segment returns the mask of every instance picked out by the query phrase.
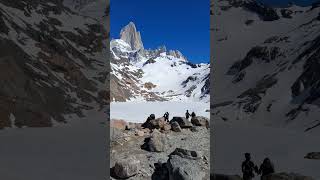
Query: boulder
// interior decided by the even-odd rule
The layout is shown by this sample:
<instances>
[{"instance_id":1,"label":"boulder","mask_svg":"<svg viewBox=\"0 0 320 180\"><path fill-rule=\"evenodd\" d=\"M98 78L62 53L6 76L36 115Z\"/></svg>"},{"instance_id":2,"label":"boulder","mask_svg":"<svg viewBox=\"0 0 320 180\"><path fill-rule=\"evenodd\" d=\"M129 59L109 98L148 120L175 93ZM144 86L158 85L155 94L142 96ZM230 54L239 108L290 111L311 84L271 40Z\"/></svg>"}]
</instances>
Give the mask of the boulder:
<instances>
[{"instance_id":1,"label":"boulder","mask_svg":"<svg viewBox=\"0 0 320 180\"><path fill-rule=\"evenodd\" d=\"M190 128L192 127L192 123L187 119L183 117L173 117L173 118L170 122L171 125L173 122L177 122L181 128Z\"/></svg>"},{"instance_id":2,"label":"boulder","mask_svg":"<svg viewBox=\"0 0 320 180\"><path fill-rule=\"evenodd\" d=\"M265 180L314 180L313 178L294 173L287 173L281 172L283 173L276 173L266 176Z\"/></svg>"},{"instance_id":3,"label":"boulder","mask_svg":"<svg viewBox=\"0 0 320 180\"><path fill-rule=\"evenodd\" d=\"M112 119L110 122L110 127L113 128L124 130L125 130L128 124L126 121L122 120L120 120Z\"/></svg>"},{"instance_id":4,"label":"boulder","mask_svg":"<svg viewBox=\"0 0 320 180\"><path fill-rule=\"evenodd\" d=\"M176 148L169 156L175 155L179 156L183 158L190 159L201 159L201 153L200 153L196 151L188 150L180 148Z\"/></svg>"},{"instance_id":5,"label":"boulder","mask_svg":"<svg viewBox=\"0 0 320 180\"><path fill-rule=\"evenodd\" d=\"M304 158L309 159L320 160L320 152L310 152L312 153L308 153Z\"/></svg>"},{"instance_id":6,"label":"boulder","mask_svg":"<svg viewBox=\"0 0 320 180\"><path fill-rule=\"evenodd\" d=\"M177 155L170 155L168 160L167 165L169 176L169 180L203 180L203 179L205 176L205 172L203 172L197 162L194 161L196 160L186 159L188 158L183 158Z\"/></svg>"},{"instance_id":7,"label":"boulder","mask_svg":"<svg viewBox=\"0 0 320 180\"><path fill-rule=\"evenodd\" d=\"M165 135L160 132L156 129L152 132L151 136L145 139L145 143L140 147L148 151L155 152L163 152L165 149L166 139Z\"/></svg>"},{"instance_id":8,"label":"boulder","mask_svg":"<svg viewBox=\"0 0 320 180\"><path fill-rule=\"evenodd\" d=\"M134 156L130 156L130 157L120 159L116 162L114 167L113 168L113 172L112 172L115 177L123 179L124 178L128 178L133 176L137 174L140 168L140 161L135 158Z\"/></svg>"},{"instance_id":9,"label":"boulder","mask_svg":"<svg viewBox=\"0 0 320 180\"><path fill-rule=\"evenodd\" d=\"M172 131L179 132L183 131L182 130L178 122L173 122L172 121L171 126Z\"/></svg>"},{"instance_id":10,"label":"boulder","mask_svg":"<svg viewBox=\"0 0 320 180\"><path fill-rule=\"evenodd\" d=\"M191 118L191 123L196 126L203 126L208 127L209 125L209 119L205 117L201 116L198 116Z\"/></svg>"},{"instance_id":11,"label":"boulder","mask_svg":"<svg viewBox=\"0 0 320 180\"><path fill-rule=\"evenodd\" d=\"M152 129L163 129L165 125L166 124L167 124L164 118L162 117L160 118L154 119L150 119L146 121L146 122L142 124L142 127Z\"/></svg>"}]
</instances>

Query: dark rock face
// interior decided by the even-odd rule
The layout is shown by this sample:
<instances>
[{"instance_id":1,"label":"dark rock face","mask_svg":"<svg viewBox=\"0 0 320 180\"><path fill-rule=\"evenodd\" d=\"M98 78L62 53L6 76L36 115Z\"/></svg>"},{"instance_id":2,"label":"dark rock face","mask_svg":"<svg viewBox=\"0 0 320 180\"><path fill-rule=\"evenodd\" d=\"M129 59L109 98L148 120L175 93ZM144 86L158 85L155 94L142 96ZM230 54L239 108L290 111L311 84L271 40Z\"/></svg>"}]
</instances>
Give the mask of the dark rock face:
<instances>
[{"instance_id":1,"label":"dark rock face","mask_svg":"<svg viewBox=\"0 0 320 180\"><path fill-rule=\"evenodd\" d=\"M183 117L173 117L173 118L170 122L171 125L173 122L177 122L181 128L191 128L192 126L191 122L187 119Z\"/></svg>"},{"instance_id":2,"label":"dark rock face","mask_svg":"<svg viewBox=\"0 0 320 180\"><path fill-rule=\"evenodd\" d=\"M319 37L313 41L310 46L310 47L305 50L302 54L304 56L312 55L305 61L303 72L300 76L292 86L291 89L293 97L293 98L297 98L301 99L299 103L307 103L309 104L314 103L319 99L320 95L320 79L319 81L320 75L319 69L320 67L320 37Z\"/></svg>"},{"instance_id":3,"label":"dark rock face","mask_svg":"<svg viewBox=\"0 0 320 180\"><path fill-rule=\"evenodd\" d=\"M245 112L250 113L254 113L258 108L261 102L262 97L266 92L267 90L277 83L277 79L276 79L272 76L270 77L265 77L259 81L257 82L256 87L252 88L249 89L241 94L238 98L247 100L244 103L243 108Z\"/></svg>"},{"instance_id":4,"label":"dark rock face","mask_svg":"<svg viewBox=\"0 0 320 180\"><path fill-rule=\"evenodd\" d=\"M309 159L320 160L320 152L310 152L312 153L308 153L304 158Z\"/></svg>"},{"instance_id":5,"label":"dark rock face","mask_svg":"<svg viewBox=\"0 0 320 180\"><path fill-rule=\"evenodd\" d=\"M0 42L0 46L2 50L0 53L0 105L2 110L0 112L0 128L15 126L18 127L47 127L52 126L53 122L66 122L65 115L74 113L82 117L82 111L94 108L84 104L92 103L102 107L106 105L109 98L107 94L108 64L102 54L106 51L106 46L104 41L107 39L106 32L101 23L94 20L80 15L63 6L62 1L56 1L52 0L44 1L38 1L22 0L17 2L5 1L1 2L0 15L0 31L1 35ZM67 28L64 21L58 17L62 17L68 13L71 19L81 19L84 21L76 25L69 24ZM36 22L29 24L27 19L37 15L40 19ZM24 15L17 17L12 11L22 11ZM8 36L9 29L13 35ZM18 18L22 23L14 21ZM80 26L82 26L87 29L84 31ZM89 75L94 70L93 76ZM62 26L65 30L59 30ZM78 45L77 49L73 44ZM104 84L106 88L101 88ZM53 4L56 6L49 5L49 3ZM55 15L53 18L51 14Z\"/></svg>"},{"instance_id":6,"label":"dark rock face","mask_svg":"<svg viewBox=\"0 0 320 180\"><path fill-rule=\"evenodd\" d=\"M268 47L256 46L249 51L244 59L240 61L238 61L232 65L227 73L229 75L239 75L239 73L248 67L255 61L266 63L269 63L275 60L276 60L277 57L282 56L283 56L279 47Z\"/></svg>"},{"instance_id":7,"label":"dark rock face","mask_svg":"<svg viewBox=\"0 0 320 180\"><path fill-rule=\"evenodd\" d=\"M275 21L280 19L279 15L278 14L275 9L272 8L260 3L256 1L244 1L232 0L228 0L229 4L234 7L241 7L255 13L259 16L261 20L266 21ZM224 7L225 9L223 10L227 10L231 7L226 6Z\"/></svg>"}]
</instances>

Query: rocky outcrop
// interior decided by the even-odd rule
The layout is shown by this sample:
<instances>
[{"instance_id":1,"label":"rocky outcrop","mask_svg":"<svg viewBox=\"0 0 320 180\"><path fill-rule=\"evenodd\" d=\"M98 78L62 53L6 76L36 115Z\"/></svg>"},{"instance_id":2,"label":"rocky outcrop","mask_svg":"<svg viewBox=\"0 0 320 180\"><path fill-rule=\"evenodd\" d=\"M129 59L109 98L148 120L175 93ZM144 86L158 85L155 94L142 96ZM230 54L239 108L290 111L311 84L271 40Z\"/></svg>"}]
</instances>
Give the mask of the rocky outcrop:
<instances>
[{"instance_id":1,"label":"rocky outcrop","mask_svg":"<svg viewBox=\"0 0 320 180\"><path fill-rule=\"evenodd\" d=\"M140 32L138 32L134 23L132 22L131 22L121 30L120 35L120 39L121 39L130 45L132 50L135 50L144 49L143 44L141 38Z\"/></svg>"},{"instance_id":2,"label":"rocky outcrop","mask_svg":"<svg viewBox=\"0 0 320 180\"><path fill-rule=\"evenodd\" d=\"M191 128L192 126L191 122L187 119L183 117L173 117L173 118L170 122L171 125L173 122L177 122L181 128Z\"/></svg>"},{"instance_id":3,"label":"rocky outcrop","mask_svg":"<svg viewBox=\"0 0 320 180\"><path fill-rule=\"evenodd\" d=\"M152 129L164 129L164 128L167 123L163 117L161 118L160 118L148 120L144 123L143 122L142 127Z\"/></svg>"},{"instance_id":4,"label":"rocky outcrop","mask_svg":"<svg viewBox=\"0 0 320 180\"><path fill-rule=\"evenodd\" d=\"M169 173L169 180L204 180L205 174L197 164L198 163L194 163L195 160L193 160L179 156L180 155L170 155L167 164L168 169Z\"/></svg>"},{"instance_id":5,"label":"rocky outcrop","mask_svg":"<svg viewBox=\"0 0 320 180\"><path fill-rule=\"evenodd\" d=\"M111 172L114 177L122 179L131 177L137 174L140 168L140 161L138 160L133 156L130 156L124 159L121 159L116 162L114 167L113 167Z\"/></svg>"},{"instance_id":6,"label":"rocky outcrop","mask_svg":"<svg viewBox=\"0 0 320 180\"><path fill-rule=\"evenodd\" d=\"M202 126L209 127L209 119L205 117L201 116L195 116L197 117L192 117L191 119L191 123L196 126Z\"/></svg>"},{"instance_id":7,"label":"rocky outcrop","mask_svg":"<svg viewBox=\"0 0 320 180\"><path fill-rule=\"evenodd\" d=\"M183 131L182 130L178 122L173 122L172 121L171 126L172 131L179 132Z\"/></svg>"},{"instance_id":8,"label":"rocky outcrop","mask_svg":"<svg viewBox=\"0 0 320 180\"><path fill-rule=\"evenodd\" d=\"M1 26L0 31L0 47L2 50L0 53L0 118L0 129L6 127L46 127L53 126L55 122L65 123L68 122L68 114L75 114L82 118L83 111L95 108L95 107L104 108L107 103L109 98L107 85L109 66L107 61L105 61L107 53L107 32L102 23L92 18L81 15L71 10L63 5L62 1L56 1L52 0L44 1L34 1L23 0L12 3L12 1L2 1L0 4L0 22ZM68 17L67 22L65 17Z\"/></svg>"},{"instance_id":9,"label":"rocky outcrop","mask_svg":"<svg viewBox=\"0 0 320 180\"><path fill-rule=\"evenodd\" d=\"M151 136L145 139L145 143L142 145L142 149L144 149L148 151L155 152L161 152L165 151L166 143L166 139L165 135L160 132L159 131L155 129L152 133Z\"/></svg>"},{"instance_id":10,"label":"rocky outcrop","mask_svg":"<svg viewBox=\"0 0 320 180\"><path fill-rule=\"evenodd\" d=\"M320 160L320 152L310 152L312 153L308 153L304 158L309 159Z\"/></svg>"}]
</instances>

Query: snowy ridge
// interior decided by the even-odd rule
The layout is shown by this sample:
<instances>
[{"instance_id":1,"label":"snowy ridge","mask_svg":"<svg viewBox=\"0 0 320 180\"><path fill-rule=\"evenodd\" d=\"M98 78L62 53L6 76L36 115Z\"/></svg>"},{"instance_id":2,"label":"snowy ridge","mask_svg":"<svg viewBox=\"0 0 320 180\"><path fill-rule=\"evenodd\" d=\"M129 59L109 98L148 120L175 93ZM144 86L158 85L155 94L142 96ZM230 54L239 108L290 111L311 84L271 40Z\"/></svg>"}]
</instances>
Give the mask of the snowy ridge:
<instances>
[{"instance_id":1,"label":"snowy ridge","mask_svg":"<svg viewBox=\"0 0 320 180\"><path fill-rule=\"evenodd\" d=\"M245 121L249 123L254 123L280 127L288 127L300 130L305 130L319 123L319 79L319 73L315 69L319 67L320 45L320 34L319 7L301 7L293 5L286 8L272 8L272 14L276 13L278 18L268 20L261 18L262 11L246 7L242 4L235 5L233 1L218 1L213 7L212 30L213 36L212 42L216 44L212 50L215 64L214 77L220 77L213 80L218 86L213 86L215 102L210 106L214 109L213 114L217 121ZM266 9L264 5L260 3L259 8ZM226 53L227 49L232 49L232 53Z\"/></svg>"},{"instance_id":2,"label":"snowy ridge","mask_svg":"<svg viewBox=\"0 0 320 180\"><path fill-rule=\"evenodd\" d=\"M133 38L132 43L130 38L126 38L126 41L119 39L113 39L110 44L111 56L111 75L111 99L114 101L183 101L196 101L209 102L209 82L210 64L192 64L184 57L182 53L176 50L167 50L165 46L160 47L154 50L141 48L137 48L134 44L138 44L137 47L143 47L142 42L140 42L140 34L136 32L136 28L132 22L126 26L126 30L130 29L130 32L126 32L128 37L134 37L138 36L138 39ZM128 33L139 34L137 35L128 35ZM129 25L135 28L127 28Z\"/></svg>"},{"instance_id":3,"label":"snowy ridge","mask_svg":"<svg viewBox=\"0 0 320 180\"><path fill-rule=\"evenodd\" d=\"M83 110L98 108L102 108L107 102L107 87L106 83L108 71L108 61L106 61L106 55L108 51L105 40L106 31L103 24L95 18L79 14L66 6L60 1L55 1L51 0L43 2L31 2L27 0L23 0L18 2L4 1L0 2L0 37L1 41L0 45L1 73L0 79L3 87L0 91L0 103L2 107L1 115L0 128L9 127L45 127L52 126L56 122L68 122L64 115L73 114L83 117Z\"/></svg>"}]
</instances>

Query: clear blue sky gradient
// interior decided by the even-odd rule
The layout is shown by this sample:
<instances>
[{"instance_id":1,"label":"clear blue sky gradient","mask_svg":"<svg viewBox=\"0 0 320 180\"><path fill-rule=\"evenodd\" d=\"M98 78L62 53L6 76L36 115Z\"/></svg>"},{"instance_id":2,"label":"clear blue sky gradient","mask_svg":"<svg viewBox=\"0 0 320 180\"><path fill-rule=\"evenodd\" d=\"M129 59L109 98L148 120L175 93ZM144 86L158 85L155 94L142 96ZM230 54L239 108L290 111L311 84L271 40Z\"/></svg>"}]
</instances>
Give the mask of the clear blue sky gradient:
<instances>
[{"instance_id":1,"label":"clear blue sky gradient","mask_svg":"<svg viewBox=\"0 0 320 180\"><path fill-rule=\"evenodd\" d=\"M154 49L164 44L168 49L173 49L180 50L190 61L195 63L204 62L209 62L210 52L210 0L184 1L186 0L111 0L111 8L110 12L111 20L111 38L119 38L119 34L122 27L123 27L131 21L135 23L136 27L141 32L142 40L146 49L150 48Z\"/></svg>"},{"instance_id":2,"label":"clear blue sky gradient","mask_svg":"<svg viewBox=\"0 0 320 180\"><path fill-rule=\"evenodd\" d=\"M142 38L145 48L155 49L161 45L165 45L168 49L176 49L181 51L190 61L195 63L204 62L209 62L210 52L210 34L209 30L210 26L210 0L184 1L186 0L111 0L111 38L119 38L120 29L131 21L135 23L138 29L141 33ZM260 1L272 6L284 6L290 2L294 2L300 5L309 5L317 0L260 0Z\"/></svg>"}]
</instances>

